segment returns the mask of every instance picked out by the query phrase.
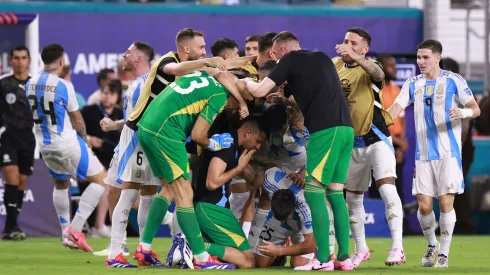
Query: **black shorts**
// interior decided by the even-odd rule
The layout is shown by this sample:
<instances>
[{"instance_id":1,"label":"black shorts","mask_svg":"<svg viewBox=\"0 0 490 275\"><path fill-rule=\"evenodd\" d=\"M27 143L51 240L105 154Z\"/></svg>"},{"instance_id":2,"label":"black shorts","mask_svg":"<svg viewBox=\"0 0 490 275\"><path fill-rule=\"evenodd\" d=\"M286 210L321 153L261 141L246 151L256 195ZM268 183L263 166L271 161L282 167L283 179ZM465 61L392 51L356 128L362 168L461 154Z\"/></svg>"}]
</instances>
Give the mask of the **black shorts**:
<instances>
[{"instance_id":1,"label":"black shorts","mask_svg":"<svg viewBox=\"0 0 490 275\"><path fill-rule=\"evenodd\" d=\"M36 145L36 141L33 132L21 132L11 133L7 131L0 136L0 167L11 165L18 166L20 174L28 176L32 175L34 160L34 153Z\"/></svg>"}]
</instances>

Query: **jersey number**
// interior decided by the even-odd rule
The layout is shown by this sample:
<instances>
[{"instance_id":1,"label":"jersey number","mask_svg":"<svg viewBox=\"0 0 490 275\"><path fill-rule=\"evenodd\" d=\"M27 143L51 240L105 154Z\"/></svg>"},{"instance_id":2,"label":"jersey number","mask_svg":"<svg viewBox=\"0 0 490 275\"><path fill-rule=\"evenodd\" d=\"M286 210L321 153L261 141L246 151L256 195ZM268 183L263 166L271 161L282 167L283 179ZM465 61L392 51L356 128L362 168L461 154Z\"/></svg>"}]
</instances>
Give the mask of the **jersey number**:
<instances>
[{"instance_id":1,"label":"jersey number","mask_svg":"<svg viewBox=\"0 0 490 275\"><path fill-rule=\"evenodd\" d=\"M141 166L143 159L142 161L142 157L143 151L142 153L141 151L137 153L137 156L136 161L137 165Z\"/></svg>"},{"instance_id":2,"label":"jersey number","mask_svg":"<svg viewBox=\"0 0 490 275\"><path fill-rule=\"evenodd\" d=\"M44 96L41 96L40 100L42 112L51 117L51 121L52 125L56 125L57 124L56 119L55 110L53 101L49 101L48 104L49 109L46 109L44 105ZM31 105L31 109L34 113L35 115L33 116L38 117L37 113L35 113L39 107L36 95L30 95L27 97ZM41 119L36 119L33 121L37 124L43 123Z\"/></svg>"},{"instance_id":3,"label":"jersey number","mask_svg":"<svg viewBox=\"0 0 490 275\"><path fill-rule=\"evenodd\" d=\"M174 82L170 84L170 87L180 94L187 94L191 93L196 89L197 89L209 86L209 80L204 77L199 77L203 74L200 71L196 71L196 72L182 76L187 78L194 77L198 77L197 79L201 80L200 81L194 80L190 81L190 84L188 88L183 88L179 86Z\"/></svg>"},{"instance_id":4,"label":"jersey number","mask_svg":"<svg viewBox=\"0 0 490 275\"><path fill-rule=\"evenodd\" d=\"M425 102L426 106L427 106L431 109L429 110L432 111L433 102L432 98L425 98Z\"/></svg>"},{"instance_id":5,"label":"jersey number","mask_svg":"<svg viewBox=\"0 0 490 275\"><path fill-rule=\"evenodd\" d=\"M259 238L266 241L270 241L272 238L272 233L274 233L274 229L273 228L269 228L266 226L264 226L265 229L261 231ZM268 236L265 236L266 235Z\"/></svg>"}]
</instances>

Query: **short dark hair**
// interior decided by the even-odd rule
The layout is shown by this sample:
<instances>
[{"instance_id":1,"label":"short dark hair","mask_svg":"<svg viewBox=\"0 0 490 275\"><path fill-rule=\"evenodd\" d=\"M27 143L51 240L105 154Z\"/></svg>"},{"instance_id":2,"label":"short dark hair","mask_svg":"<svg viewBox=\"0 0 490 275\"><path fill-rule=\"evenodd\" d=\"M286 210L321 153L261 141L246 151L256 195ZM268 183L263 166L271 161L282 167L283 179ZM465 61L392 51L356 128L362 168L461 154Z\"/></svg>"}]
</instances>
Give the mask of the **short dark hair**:
<instances>
[{"instance_id":1,"label":"short dark hair","mask_svg":"<svg viewBox=\"0 0 490 275\"><path fill-rule=\"evenodd\" d=\"M371 45L371 41L372 39L369 33L364 29L360 27L352 27L347 30L347 32L355 33L356 34L363 38L367 43L369 47Z\"/></svg>"},{"instance_id":2,"label":"short dark hair","mask_svg":"<svg viewBox=\"0 0 490 275\"><path fill-rule=\"evenodd\" d=\"M299 39L291 32L287 31L283 31L279 33L273 38L273 43L276 42L288 41L289 40L299 41Z\"/></svg>"},{"instance_id":3,"label":"short dark hair","mask_svg":"<svg viewBox=\"0 0 490 275\"><path fill-rule=\"evenodd\" d=\"M379 53L381 54L376 55L376 61L377 61L382 64L383 64L383 63L385 59L394 58L394 56L389 54L383 53Z\"/></svg>"},{"instance_id":4,"label":"short dark hair","mask_svg":"<svg viewBox=\"0 0 490 275\"><path fill-rule=\"evenodd\" d=\"M457 61L451 58L443 58L441 61L442 68L445 70L455 73L459 74L459 65Z\"/></svg>"},{"instance_id":5,"label":"short dark hair","mask_svg":"<svg viewBox=\"0 0 490 275\"><path fill-rule=\"evenodd\" d=\"M49 44L42 49L41 56L42 60L44 64L51 64L57 60L63 57L64 52L64 48L61 45L57 44Z\"/></svg>"},{"instance_id":6,"label":"short dark hair","mask_svg":"<svg viewBox=\"0 0 490 275\"><path fill-rule=\"evenodd\" d=\"M222 52L223 50L227 49L231 49L238 48L238 47L237 43L233 40L226 38L220 38L216 40L212 43L211 50L213 56L219 56Z\"/></svg>"},{"instance_id":7,"label":"short dark hair","mask_svg":"<svg viewBox=\"0 0 490 275\"><path fill-rule=\"evenodd\" d=\"M251 115L247 116L245 119L241 120L239 124L239 128L246 124L250 124L253 125L259 129L259 131L263 132L267 141L270 137L270 128L266 118L264 115L254 114Z\"/></svg>"},{"instance_id":8,"label":"short dark hair","mask_svg":"<svg viewBox=\"0 0 490 275\"><path fill-rule=\"evenodd\" d=\"M120 100L122 95L122 84L120 80L118 79L113 79L109 81L106 86L108 86L107 87L111 93L117 93L118 97L118 104Z\"/></svg>"},{"instance_id":9,"label":"short dark hair","mask_svg":"<svg viewBox=\"0 0 490 275\"><path fill-rule=\"evenodd\" d=\"M428 39L429 40L425 40L419 44L418 43L417 50L422 49L429 49L434 53L442 54L443 49L442 45L438 40Z\"/></svg>"},{"instance_id":10,"label":"short dark hair","mask_svg":"<svg viewBox=\"0 0 490 275\"><path fill-rule=\"evenodd\" d=\"M264 71L262 70L270 71L274 69L277 65L277 62L273 60L267 60L259 67L258 71Z\"/></svg>"},{"instance_id":11,"label":"short dark hair","mask_svg":"<svg viewBox=\"0 0 490 275\"><path fill-rule=\"evenodd\" d=\"M193 29L191 28L184 28L177 33L176 38L176 44L178 44L182 42L184 40L189 38L193 38L197 36L199 36L204 37L204 33Z\"/></svg>"},{"instance_id":12,"label":"short dark hair","mask_svg":"<svg viewBox=\"0 0 490 275\"><path fill-rule=\"evenodd\" d=\"M271 208L274 218L279 221L284 221L288 219L288 218L295 209L296 205L296 198L293 191L288 189L281 189L276 191L275 191L272 197L271 202Z\"/></svg>"},{"instance_id":13,"label":"short dark hair","mask_svg":"<svg viewBox=\"0 0 490 275\"><path fill-rule=\"evenodd\" d=\"M274 37L278 34L275 32L266 32L260 36L258 41L259 41L258 45L258 49L260 53L262 53L268 50L272 47Z\"/></svg>"},{"instance_id":14,"label":"short dark hair","mask_svg":"<svg viewBox=\"0 0 490 275\"><path fill-rule=\"evenodd\" d=\"M245 43L252 42L256 42L254 41L258 42L260 37L260 35L258 34L252 34L254 35L247 36L245 40Z\"/></svg>"},{"instance_id":15,"label":"short dark hair","mask_svg":"<svg viewBox=\"0 0 490 275\"><path fill-rule=\"evenodd\" d=\"M100 82L103 80L107 80L110 73L115 73L114 69L110 69L106 68L100 70L97 75L97 83L100 87Z\"/></svg>"},{"instance_id":16,"label":"short dark hair","mask_svg":"<svg viewBox=\"0 0 490 275\"><path fill-rule=\"evenodd\" d=\"M264 113L264 118L265 116L267 123L268 121L268 128L269 128L271 132L276 132L280 130L288 121L287 108L285 105L281 104L273 104L266 109Z\"/></svg>"},{"instance_id":17,"label":"short dark hair","mask_svg":"<svg viewBox=\"0 0 490 275\"><path fill-rule=\"evenodd\" d=\"M138 50L142 52L148 57L149 61L152 61L154 58L154 51L153 47L149 44L145 42L139 41L137 41L132 44L138 49Z\"/></svg>"},{"instance_id":18,"label":"short dark hair","mask_svg":"<svg viewBox=\"0 0 490 275\"><path fill-rule=\"evenodd\" d=\"M19 45L11 49L10 54L10 58L12 58L14 53L14 51L25 51L27 52L27 56L30 57L30 52L28 48L26 46L22 45Z\"/></svg>"}]
</instances>

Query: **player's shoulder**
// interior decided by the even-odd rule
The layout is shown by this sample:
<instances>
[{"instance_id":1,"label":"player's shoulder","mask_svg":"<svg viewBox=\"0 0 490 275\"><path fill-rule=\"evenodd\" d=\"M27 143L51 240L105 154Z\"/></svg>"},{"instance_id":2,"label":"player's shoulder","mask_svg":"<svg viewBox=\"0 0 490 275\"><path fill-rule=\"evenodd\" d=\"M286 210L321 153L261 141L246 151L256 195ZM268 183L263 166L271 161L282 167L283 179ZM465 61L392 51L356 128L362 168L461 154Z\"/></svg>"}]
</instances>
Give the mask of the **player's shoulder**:
<instances>
[{"instance_id":1,"label":"player's shoulder","mask_svg":"<svg viewBox=\"0 0 490 275\"><path fill-rule=\"evenodd\" d=\"M278 183L287 176L287 173L283 172L283 171L276 167L275 167L268 169L265 173L265 181L269 183L277 184Z\"/></svg>"},{"instance_id":2,"label":"player's shoulder","mask_svg":"<svg viewBox=\"0 0 490 275\"><path fill-rule=\"evenodd\" d=\"M57 79L58 81L58 86L60 86L66 88L68 90L74 91L74 85L69 81L58 77Z\"/></svg>"},{"instance_id":3,"label":"player's shoulder","mask_svg":"<svg viewBox=\"0 0 490 275\"><path fill-rule=\"evenodd\" d=\"M453 80L456 83L466 83L465 79L460 75L460 74L445 70L442 70L441 73L441 77Z\"/></svg>"},{"instance_id":4,"label":"player's shoulder","mask_svg":"<svg viewBox=\"0 0 490 275\"><path fill-rule=\"evenodd\" d=\"M13 73L7 73L0 76L0 81L7 81L13 78Z\"/></svg>"},{"instance_id":5,"label":"player's shoulder","mask_svg":"<svg viewBox=\"0 0 490 275\"><path fill-rule=\"evenodd\" d=\"M425 78L423 74L420 74L409 78L405 81L404 85L408 85L412 83L414 83L421 80Z\"/></svg>"}]
</instances>

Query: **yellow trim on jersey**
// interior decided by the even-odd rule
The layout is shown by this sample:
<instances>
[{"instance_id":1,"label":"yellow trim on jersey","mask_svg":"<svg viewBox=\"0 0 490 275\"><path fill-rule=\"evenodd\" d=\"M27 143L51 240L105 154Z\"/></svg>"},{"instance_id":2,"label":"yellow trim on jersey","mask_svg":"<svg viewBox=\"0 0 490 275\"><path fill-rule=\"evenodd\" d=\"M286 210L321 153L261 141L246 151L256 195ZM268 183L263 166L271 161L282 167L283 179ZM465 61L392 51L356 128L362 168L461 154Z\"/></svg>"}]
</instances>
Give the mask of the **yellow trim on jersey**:
<instances>
[{"instance_id":1,"label":"yellow trim on jersey","mask_svg":"<svg viewBox=\"0 0 490 275\"><path fill-rule=\"evenodd\" d=\"M153 137L155 140L155 144L157 144L160 151L160 152L165 159L169 165L172 171L173 178L176 179L182 175L184 174L184 172L178 165L173 162L171 158L167 156L160 146L160 144L157 138L159 137L155 136Z\"/></svg>"},{"instance_id":2,"label":"yellow trim on jersey","mask_svg":"<svg viewBox=\"0 0 490 275\"><path fill-rule=\"evenodd\" d=\"M235 243L237 248L240 247L240 246L246 239L241 236L231 232L213 222L213 221L205 212L201 205L200 205L202 213L205 215L209 222L219 229L220 230L230 238Z\"/></svg>"},{"instance_id":3,"label":"yellow trim on jersey","mask_svg":"<svg viewBox=\"0 0 490 275\"><path fill-rule=\"evenodd\" d=\"M337 133L338 127L335 127L335 131L334 135L330 144L330 147L325 155L321 161L317 166L312 172L312 176L321 182L324 169L326 163L328 159L333 145L335 141L335 138Z\"/></svg>"}]
</instances>

